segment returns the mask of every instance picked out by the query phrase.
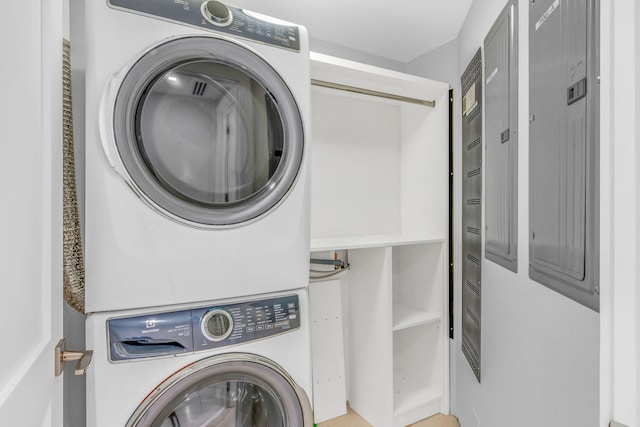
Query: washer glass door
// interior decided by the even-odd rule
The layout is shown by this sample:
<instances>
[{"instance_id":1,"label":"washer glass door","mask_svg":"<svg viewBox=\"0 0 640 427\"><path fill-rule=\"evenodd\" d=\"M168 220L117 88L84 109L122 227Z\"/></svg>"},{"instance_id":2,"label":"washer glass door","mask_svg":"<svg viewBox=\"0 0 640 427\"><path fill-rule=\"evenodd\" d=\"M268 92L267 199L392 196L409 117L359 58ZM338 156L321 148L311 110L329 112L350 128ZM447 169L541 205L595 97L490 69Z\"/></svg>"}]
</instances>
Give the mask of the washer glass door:
<instances>
[{"instance_id":1,"label":"washer glass door","mask_svg":"<svg viewBox=\"0 0 640 427\"><path fill-rule=\"evenodd\" d=\"M281 368L266 359L254 355L242 354L229 354L203 360L176 373L157 388L142 404L128 422L126 426L151 427L201 427L205 426L228 427L304 427L312 425L310 405L305 394Z\"/></svg>"},{"instance_id":2,"label":"washer glass door","mask_svg":"<svg viewBox=\"0 0 640 427\"><path fill-rule=\"evenodd\" d=\"M228 380L209 385L189 393L176 406L160 424L164 427L183 426L212 426L247 427L260 426L286 426L283 406L271 395L271 391L251 382Z\"/></svg>"},{"instance_id":3,"label":"washer glass door","mask_svg":"<svg viewBox=\"0 0 640 427\"><path fill-rule=\"evenodd\" d=\"M286 84L272 67L253 51L229 40L212 37L185 37L166 42L154 48L133 65L126 75L118 92L114 112L114 131L116 146L131 182L150 204L174 219L198 225L233 225L250 220L270 210L284 198L294 183L301 164L304 141L301 118L295 101Z\"/></svg>"}]
</instances>

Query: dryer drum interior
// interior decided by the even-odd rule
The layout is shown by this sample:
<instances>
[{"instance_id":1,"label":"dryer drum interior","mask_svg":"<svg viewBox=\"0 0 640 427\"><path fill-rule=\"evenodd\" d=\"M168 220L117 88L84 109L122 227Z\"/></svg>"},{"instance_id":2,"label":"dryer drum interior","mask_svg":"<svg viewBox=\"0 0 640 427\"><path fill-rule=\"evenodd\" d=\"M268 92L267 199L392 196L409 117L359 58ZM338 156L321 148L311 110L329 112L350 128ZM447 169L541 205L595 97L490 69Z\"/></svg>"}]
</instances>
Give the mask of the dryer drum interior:
<instances>
[{"instance_id":1,"label":"dryer drum interior","mask_svg":"<svg viewBox=\"0 0 640 427\"><path fill-rule=\"evenodd\" d=\"M229 427L288 427L309 425L310 407L305 394L280 367L267 359L247 354L228 354L203 360L178 372L164 382L146 399L127 423L127 427L173 427L206 426Z\"/></svg>"},{"instance_id":2,"label":"dryer drum interior","mask_svg":"<svg viewBox=\"0 0 640 427\"><path fill-rule=\"evenodd\" d=\"M304 143L302 120L296 102L287 85L273 68L256 53L237 43L217 37L194 36L170 40L150 50L129 69L116 96L113 120L115 143L130 182L152 206L173 218L197 225L218 226L238 224L255 218L271 210L285 198L295 181L302 162Z\"/></svg>"}]
</instances>

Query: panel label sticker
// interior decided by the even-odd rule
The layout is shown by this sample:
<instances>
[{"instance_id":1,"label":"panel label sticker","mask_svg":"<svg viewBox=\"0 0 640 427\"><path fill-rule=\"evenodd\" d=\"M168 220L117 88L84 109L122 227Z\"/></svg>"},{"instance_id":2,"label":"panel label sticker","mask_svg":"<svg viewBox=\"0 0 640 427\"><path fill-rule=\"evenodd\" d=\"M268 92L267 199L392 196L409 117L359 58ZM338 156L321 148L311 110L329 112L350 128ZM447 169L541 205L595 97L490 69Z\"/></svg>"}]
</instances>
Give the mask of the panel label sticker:
<instances>
[{"instance_id":1,"label":"panel label sticker","mask_svg":"<svg viewBox=\"0 0 640 427\"><path fill-rule=\"evenodd\" d=\"M542 16L537 22L535 26L535 31L537 31L544 23L555 10L559 7L560 1L561 0L555 0L553 3Z\"/></svg>"},{"instance_id":2,"label":"panel label sticker","mask_svg":"<svg viewBox=\"0 0 640 427\"><path fill-rule=\"evenodd\" d=\"M497 66L489 76L486 81L486 83L488 86L493 79L498 73L498 69Z\"/></svg>"},{"instance_id":3,"label":"panel label sticker","mask_svg":"<svg viewBox=\"0 0 640 427\"><path fill-rule=\"evenodd\" d=\"M463 99L463 115L466 116L479 104L476 98L476 93L475 84L473 84L466 93Z\"/></svg>"}]
</instances>

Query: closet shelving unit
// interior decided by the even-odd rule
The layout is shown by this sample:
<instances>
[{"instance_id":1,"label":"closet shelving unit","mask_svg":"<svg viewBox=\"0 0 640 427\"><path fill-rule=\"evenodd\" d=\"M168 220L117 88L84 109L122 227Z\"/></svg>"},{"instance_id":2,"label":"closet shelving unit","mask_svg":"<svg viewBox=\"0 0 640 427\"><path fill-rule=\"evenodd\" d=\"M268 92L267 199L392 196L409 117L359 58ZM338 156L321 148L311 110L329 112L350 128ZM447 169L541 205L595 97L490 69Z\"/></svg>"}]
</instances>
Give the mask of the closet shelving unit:
<instances>
[{"instance_id":1,"label":"closet shelving unit","mask_svg":"<svg viewBox=\"0 0 640 427\"><path fill-rule=\"evenodd\" d=\"M348 400L354 409L375 427L404 426L439 412L448 413L448 315L447 273L449 96L447 84L319 54L312 53L312 182L311 257L325 257L338 250L347 250L350 269L341 279L347 289L345 334L348 338L346 354ZM369 94L356 93L344 86L365 89ZM416 103L411 98L435 102ZM326 83L335 85L341 89L326 88ZM394 100L377 93L391 94Z\"/></svg>"}]
</instances>

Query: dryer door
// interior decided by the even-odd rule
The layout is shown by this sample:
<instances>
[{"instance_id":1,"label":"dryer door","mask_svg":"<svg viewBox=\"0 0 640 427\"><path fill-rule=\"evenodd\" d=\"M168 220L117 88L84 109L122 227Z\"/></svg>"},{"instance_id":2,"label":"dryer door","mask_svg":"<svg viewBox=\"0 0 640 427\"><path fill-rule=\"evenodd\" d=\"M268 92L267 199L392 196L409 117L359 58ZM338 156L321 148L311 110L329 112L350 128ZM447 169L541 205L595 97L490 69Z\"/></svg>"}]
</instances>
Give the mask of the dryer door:
<instances>
[{"instance_id":1,"label":"dryer door","mask_svg":"<svg viewBox=\"0 0 640 427\"><path fill-rule=\"evenodd\" d=\"M191 426L242 427L311 427L313 423L310 403L305 393L289 376L282 368L265 358L251 354L239 353L231 353L204 359L179 371L159 385L142 403L127 423L127 427L187 427Z\"/></svg>"},{"instance_id":2,"label":"dryer door","mask_svg":"<svg viewBox=\"0 0 640 427\"><path fill-rule=\"evenodd\" d=\"M169 40L151 49L129 68L124 75L113 104L112 121L113 143L124 168L121 173L133 188L152 206L173 219L197 226L228 226L252 220L277 206L286 196L294 184L302 163L304 143L303 123L295 99L283 79L262 57L249 48L228 39L208 36L193 36Z\"/></svg>"}]
</instances>

